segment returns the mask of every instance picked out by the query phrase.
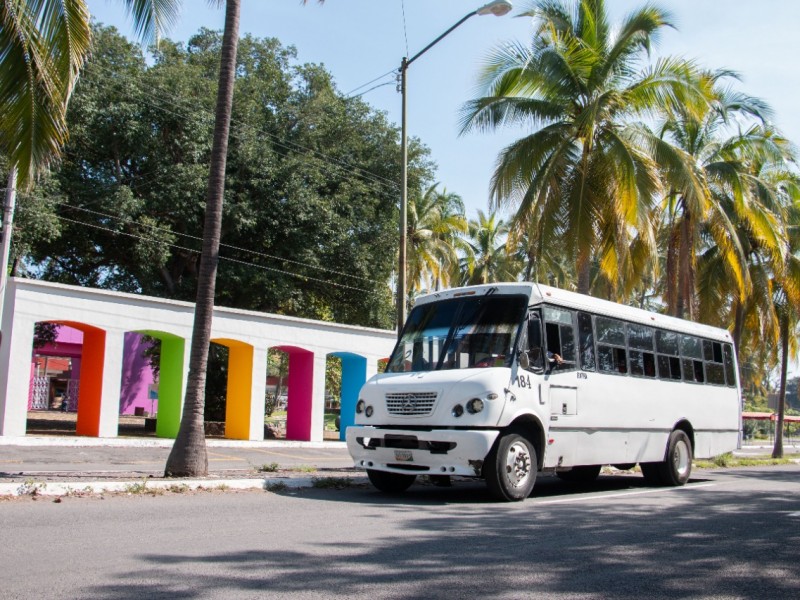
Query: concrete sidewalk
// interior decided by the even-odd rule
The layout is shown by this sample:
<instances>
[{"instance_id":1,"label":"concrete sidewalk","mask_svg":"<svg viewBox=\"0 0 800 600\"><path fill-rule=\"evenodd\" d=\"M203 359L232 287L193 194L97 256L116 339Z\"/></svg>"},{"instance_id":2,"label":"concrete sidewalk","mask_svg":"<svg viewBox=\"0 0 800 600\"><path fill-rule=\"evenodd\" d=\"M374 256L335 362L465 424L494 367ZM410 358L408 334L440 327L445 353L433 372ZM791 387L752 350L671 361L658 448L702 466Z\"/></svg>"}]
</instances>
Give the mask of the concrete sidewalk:
<instances>
[{"instance_id":1,"label":"concrete sidewalk","mask_svg":"<svg viewBox=\"0 0 800 600\"><path fill-rule=\"evenodd\" d=\"M280 489L324 485L328 486L366 484L365 471L355 469L344 442L335 441L313 442L299 442L272 440L260 442L208 439L209 473L207 477L193 479L163 478L163 471L174 440L152 438L122 437L104 439L69 436L26 436L16 438L0 437L0 495L78 495L109 492L141 493L145 490L236 489Z\"/></svg>"}]
</instances>

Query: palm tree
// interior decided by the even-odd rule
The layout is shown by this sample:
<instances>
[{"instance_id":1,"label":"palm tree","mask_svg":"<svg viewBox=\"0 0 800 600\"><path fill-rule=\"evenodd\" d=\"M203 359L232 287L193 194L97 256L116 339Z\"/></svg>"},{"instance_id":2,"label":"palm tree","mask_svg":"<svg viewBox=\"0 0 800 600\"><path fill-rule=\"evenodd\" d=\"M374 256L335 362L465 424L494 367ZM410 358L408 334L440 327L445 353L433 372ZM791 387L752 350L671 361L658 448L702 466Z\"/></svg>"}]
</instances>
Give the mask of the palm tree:
<instances>
[{"instance_id":1,"label":"palm tree","mask_svg":"<svg viewBox=\"0 0 800 600\"><path fill-rule=\"evenodd\" d=\"M454 268L458 263L457 250L461 241L460 234L467 233L467 221L464 215L463 200L455 194L437 190L438 183L429 187L423 195L409 200L408 207L408 251L409 293L413 295L426 288L432 290L449 285Z\"/></svg>"},{"instance_id":2,"label":"palm tree","mask_svg":"<svg viewBox=\"0 0 800 600\"><path fill-rule=\"evenodd\" d=\"M30 188L38 173L58 158L67 137L66 115L69 98L90 50L91 40L90 16L85 0L3 0L0 4L0 152L7 162L9 169L3 218L3 243L0 261L0 307L4 295L17 186ZM144 42L156 41L177 16L180 0L125 0L125 6L132 17L136 32Z\"/></svg>"},{"instance_id":3,"label":"palm tree","mask_svg":"<svg viewBox=\"0 0 800 600\"><path fill-rule=\"evenodd\" d=\"M207 474L208 465L204 426L205 387L220 242L227 153L237 61L240 10L241 0L226 0L226 11L222 47L208 190L206 203L202 249L198 273L197 294L190 354L188 381L179 431L165 467L165 476L199 476ZM223 0L214 0L219 5Z\"/></svg>"},{"instance_id":4,"label":"palm tree","mask_svg":"<svg viewBox=\"0 0 800 600\"><path fill-rule=\"evenodd\" d=\"M479 210L477 219L470 220L468 236L466 241L467 251L461 262L463 283L467 285L471 285L507 281L516 281L522 271L523 262L517 252L509 252L507 243L508 225L492 211L488 216Z\"/></svg>"},{"instance_id":5,"label":"palm tree","mask_svg":"<svg viewBox=\"0 0 800 600\"><path fill-rule=\"evenodd\" d=\"M660 136L667 144L660 146L658 151L670 154L674 159L664 173L670 187L664 203L662 234L665 239L666 259L663 295L669 314L694 319L698 318L698 256L703 251L713 260L714 268L706 273L718 276L724 273L740 299L748 294L751 285L746 266L746 253L736 229L741 223L764 248L778 255L782 253L780 220L760 192L769 188L750 167L768 155L772 160L780 160L783 152L775 137L759 124L731 133L733 120L753 118L763 122L769 111L762 101L732 91L720 85L722 79L731 76L728 71L703 74L704 85L710 90L712 100L703 111L674 110L662 126Z\"/></svg>"},{"instance_id":6,"label":"palm tree","mask_svg":"<svg viewBox=\"0 0 800 600\"><path fill-rule=\"evenodd\" d=\"M236 72L240 13L240 0L226 0L226 10L222 46L208 190L207 194L200 265L198 272L197 293L190 351L189 372L181 422L176 439L167 461L165 469L165 476L199 476L207 474L208 466L204 424L205 389L220 241L227 152Z\"/></svg>"},{"instance_id":7,"label":"palm tree","mask_svg":"<svg viewBox=\"0 0 800 600\"><path fill-rule=\"evenodd\" d=\"M652 227L650 215L659 186L657 166L645 144L639 144L640 132L634 121L680 105L694 106L704 101L702 90L694 85L692 65L684 60L662 59L646 70L639 69L656 35L670 24L666 13L649 5L630 14L612 34L603 0L567 2L540 0L521 16L533 17L536 28L531 47L511 43L496 50L481 74L482 95L465 105L461 130L493 130L507 124L535 128L535 132L507 146L498 157L490 188L494 207L512 207L516 211L510 225L515 238L526 232L534 248L558 248L575 266L578 292L589 293L591 264L595 260L610 281L615 281L632 245L629 234Z\"/></svg>"}]
</instances>

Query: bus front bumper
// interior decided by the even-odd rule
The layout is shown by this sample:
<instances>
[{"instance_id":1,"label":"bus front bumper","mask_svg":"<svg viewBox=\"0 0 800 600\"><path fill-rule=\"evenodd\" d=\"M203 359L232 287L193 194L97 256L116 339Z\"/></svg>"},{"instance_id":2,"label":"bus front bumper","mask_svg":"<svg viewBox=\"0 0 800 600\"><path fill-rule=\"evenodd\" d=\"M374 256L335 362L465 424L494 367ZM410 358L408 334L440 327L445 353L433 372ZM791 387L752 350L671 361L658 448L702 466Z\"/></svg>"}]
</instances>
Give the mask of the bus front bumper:
<instances>
[{"instance_id":1,"label":"bus front bumper","mask_svg":"<svg viewBox=\"0 0 800 600\"><path fill-rule=\"evenodd\" d=\"M385 429L366 426L349 426L346 432L347 445L356 467L405 474L455 475L481 477L484 461L499 433L495 430L439 430L423 431L396 429Z\"/></svg>"}]
</instances>

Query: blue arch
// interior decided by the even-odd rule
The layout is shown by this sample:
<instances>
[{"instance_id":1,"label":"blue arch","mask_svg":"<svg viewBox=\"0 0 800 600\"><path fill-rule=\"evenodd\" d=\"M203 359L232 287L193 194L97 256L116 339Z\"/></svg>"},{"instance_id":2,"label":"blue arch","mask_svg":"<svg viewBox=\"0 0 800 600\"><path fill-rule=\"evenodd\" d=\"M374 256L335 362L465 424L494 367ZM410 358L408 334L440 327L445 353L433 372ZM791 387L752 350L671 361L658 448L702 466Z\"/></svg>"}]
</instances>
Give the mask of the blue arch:
<instances>
[{"instance_id":1,"label":"blue arch","mask_svg":"<svg viewBox=\"0 0 800 600\"><path fill-rule=\"evenodd\" d=\"M340 440L345 440L346 428L353 425L355 420L355 409L360 389L366 381L367 365L367 359L359 355L347 352L334 352L329 355L341 358L342 366L341 397L340 402Z\"/></svg>"}]
</instances>

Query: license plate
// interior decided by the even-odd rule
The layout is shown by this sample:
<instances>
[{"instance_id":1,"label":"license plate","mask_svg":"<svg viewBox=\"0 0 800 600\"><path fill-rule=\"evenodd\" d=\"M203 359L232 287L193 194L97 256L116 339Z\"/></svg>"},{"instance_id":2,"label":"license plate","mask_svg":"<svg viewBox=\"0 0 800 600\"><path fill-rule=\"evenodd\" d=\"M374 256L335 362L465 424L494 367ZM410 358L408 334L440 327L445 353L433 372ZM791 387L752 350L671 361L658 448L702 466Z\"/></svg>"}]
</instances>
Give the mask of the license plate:
<instances>
[{"instance_id":1,"label":"license plate","mask_svg":"<svg viewBox=\"0 0 800 600\"><path fill-rule=\"evenodd\" d=\"M402 461L409 462L413 461L412 451L408 450L395 450L394 455L395 453L395 461Z\"/></svg>"}]
</instances>

